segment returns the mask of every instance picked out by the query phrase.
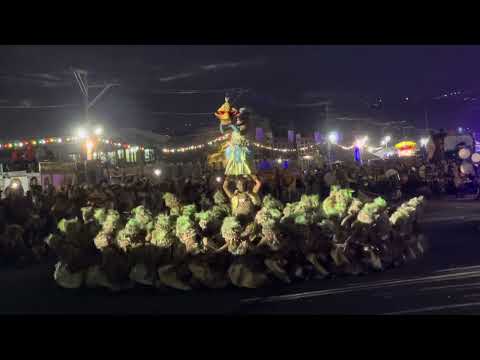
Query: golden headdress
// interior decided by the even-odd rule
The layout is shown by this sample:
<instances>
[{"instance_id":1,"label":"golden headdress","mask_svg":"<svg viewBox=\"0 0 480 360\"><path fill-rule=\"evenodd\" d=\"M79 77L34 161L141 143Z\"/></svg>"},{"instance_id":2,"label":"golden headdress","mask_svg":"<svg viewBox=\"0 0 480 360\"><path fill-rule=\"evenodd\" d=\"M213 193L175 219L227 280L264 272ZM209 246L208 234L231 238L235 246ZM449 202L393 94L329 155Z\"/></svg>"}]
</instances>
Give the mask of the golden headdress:
<instances>
[{"instance_id":1,"label":"golden headdress","mask_svg":"<svg viewBox=\"0 0 480 360\"><path fill-rule=\"evenodd\" d=\"M214 115L219 119L222 125L227 125L231 124L233 118L239 113L237 109L233 108L230 104L228 98L226 98L224 104L216 111Z\"/></svg>"}]
</instances>

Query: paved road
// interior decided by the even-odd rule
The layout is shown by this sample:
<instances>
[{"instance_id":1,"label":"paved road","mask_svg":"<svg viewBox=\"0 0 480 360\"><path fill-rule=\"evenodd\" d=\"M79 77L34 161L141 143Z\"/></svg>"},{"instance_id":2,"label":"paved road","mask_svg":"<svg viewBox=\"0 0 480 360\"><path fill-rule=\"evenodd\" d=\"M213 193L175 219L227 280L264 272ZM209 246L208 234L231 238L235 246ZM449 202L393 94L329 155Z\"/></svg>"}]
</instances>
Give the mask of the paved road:
<instances>
[{"instance_id":1,"label":"paved road","mask_svg":"<svg viewBox=\"0 0 480 360\"><path fill-rule=\"evenodd\" d=\"M49 264L22 269L0 270L0 313L73 314L170 314L174 313L191 314L358 314L461 314L480 313L480 215L480 202L460 201L430 201L426 212L424 227L430 243L429 252L422 258L400 268L365 276L311 281L267 289L250 290L232 289L183 293L174 291L163 293L155 289L136 289L129 293L113 294L103 289L93 290L68 290L57 287L52 278L53 265Z\"/></svg>"}]
</instances>

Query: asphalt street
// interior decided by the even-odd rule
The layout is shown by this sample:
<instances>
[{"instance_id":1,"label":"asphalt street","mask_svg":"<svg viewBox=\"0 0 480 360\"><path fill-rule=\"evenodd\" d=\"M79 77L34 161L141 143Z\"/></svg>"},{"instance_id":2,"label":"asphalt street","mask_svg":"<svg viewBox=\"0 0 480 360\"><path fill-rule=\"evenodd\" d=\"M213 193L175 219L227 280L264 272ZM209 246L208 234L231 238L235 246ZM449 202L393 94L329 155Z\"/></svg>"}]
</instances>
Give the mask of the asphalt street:
<instances>
[{"instance_id":1,"label":"asphalt street","mask_svg":"<svg viewBox=\"0 0 480 360\"><path fill-rule=\"evenodd\" d=\"M399 268L357 277L349 276L333 279L315 280L254 290L232 288L221 290L204 290L192 292L166 291L149 288L139 288L123 293L112 293L104 289L80 289L70 290L59 288L53 280L53 263L32 266L21 269L1 269L0 274L0 313L5 314L400 314L480 314L480 202L453 200L429 201L423 223L423 227L428 239L429 249L424 256Z\"/></svg>"}]
</instances>

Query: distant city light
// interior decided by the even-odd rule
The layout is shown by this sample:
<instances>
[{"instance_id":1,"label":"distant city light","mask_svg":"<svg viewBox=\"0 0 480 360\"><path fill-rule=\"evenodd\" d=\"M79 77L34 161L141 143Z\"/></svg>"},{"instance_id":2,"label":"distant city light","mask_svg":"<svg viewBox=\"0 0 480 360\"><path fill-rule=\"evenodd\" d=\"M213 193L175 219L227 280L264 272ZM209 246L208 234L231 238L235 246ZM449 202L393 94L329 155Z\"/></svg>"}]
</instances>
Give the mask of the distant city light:
<instances>
[{"instance_id":1,"label":"distant city light","mask_svg":"<svg viewBox=\"0 0 480 360\"><path fill-rule=\"evenodd\" d=\"M98 136L102 134L103 132L103 128L101 127L97 127L94 132L96 136L97 135Z\"/></svg>"}]
</instances>

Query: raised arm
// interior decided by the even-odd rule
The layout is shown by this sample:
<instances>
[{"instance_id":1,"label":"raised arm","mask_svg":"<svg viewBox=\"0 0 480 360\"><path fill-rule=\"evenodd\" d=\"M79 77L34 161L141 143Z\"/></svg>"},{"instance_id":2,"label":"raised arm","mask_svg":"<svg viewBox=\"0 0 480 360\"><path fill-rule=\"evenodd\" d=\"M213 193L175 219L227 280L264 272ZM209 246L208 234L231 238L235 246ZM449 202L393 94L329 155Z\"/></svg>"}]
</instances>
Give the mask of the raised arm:
<instances>
[{"instance_id":1,"label":"raised arm","mask_svg":"<svg viewBox=\"0 0 480 360\"><path fill-rule=\"evenodd\" d=\"M233 197L233 193L228 189L228 179L225 179L225 180L223 184L223 189L228 198L231 199Z\"/></svg>"},{"instance_id":2,"label":"raised arm","mask_svg":"<svg viewBox=\"0 0 480 360\"><path fill-rule=\"evenodd\" d=\"M251 175L251 178L254 180L255 184L252 191L256 194L258 193L260 189L262 184L261 182L256 175Z\"/></svg>"}]
</instances>

